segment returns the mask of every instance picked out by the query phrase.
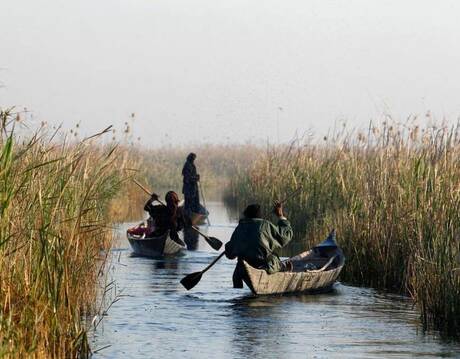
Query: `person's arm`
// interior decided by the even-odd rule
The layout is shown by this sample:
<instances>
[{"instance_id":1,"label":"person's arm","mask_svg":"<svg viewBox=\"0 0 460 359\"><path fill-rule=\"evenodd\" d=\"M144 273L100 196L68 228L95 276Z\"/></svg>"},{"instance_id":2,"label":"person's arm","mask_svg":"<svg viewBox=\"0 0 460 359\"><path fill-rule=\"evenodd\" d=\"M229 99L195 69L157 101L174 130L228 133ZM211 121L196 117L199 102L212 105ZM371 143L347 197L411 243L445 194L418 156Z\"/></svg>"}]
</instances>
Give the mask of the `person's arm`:
<instances>
[{"instance_id":1,"label":"person's arm","mask_svg":"<svg viewBox=\"0 0 460 359\"><path fill-rule=\"evenodd\" d=\"M281 203L276 202L274 208L274 214L278 217L278 221L277 226L273 225L272 223L268 222L269 232L270 237L273 239L273 249L285 247L292 239L293 233L290 223L284 215L283 210Z\"/></svg>"},{"instance_id":2,"label":"person's arm","mask_svg":"<svg viewBox=\"0 0 460 359\"><path fill-rule=\"evenodd\" d=\"M191 183L196 182L196 170L193 165L187 162L184 166L182 172L183 178L185 183Z\"/></svg>"},{"instance_id":3,"label":"person's arm","mask_svg":"<svg viewBox=\"0 0 460 359\"><path fill-rule=\"evenodd\" d=\"M293 235L293 231L289 221L285 218L280 218L277 224L277 228L275 227L276 228L279 235L274 238L277 240L281 247L283 247L287 245L292 239Z\"/></svg>"},{"instance_id":4,"label":"person's arm","mask_svg":"<svg viewBox=\"0 0 460 359\"><path fill-rule=\"evenodd\" d=\"M236 251L236 236L235 234L236 230L235 230L232 235L230 241L225 244L225 253L226 257L230 259L234 259L236 258L238 254Z\"/></svg>"},{"instance_id":5,"label":"person's arm","mask_svg":"<svg viewBox=\"0 0 460 359\"><path fill-rule=\"evenodd\" d=\"M153 202L157 200L158 200L158 195L154 193L153 192L150 199L149 197L149 199L144 206L144 210L149 213L153 210Z\"/></svg>"},{"instance_id":6,"label":"person's arm","mask_svg":"<svg viewBox=\"0 0 460 359\"><path fill-rule=\"evenodd\" d=\"M149 213L151 212L153 208L153 203L152 205L153 200L151 199L149 199L144 206L144 211L148 212Z\"/></svg>"},{"instance_id":7,"label":"person's arm","mask_svg":"<svg viewBox=\"0 0 460 359\"><path fill-rule=\"evenodd\" d=\"M199 181L199 174L197 174L197 170L195 165L193 164L191 164L190 167L191 168L190 173L190 177L193 183Z\"/></svg>"}]
</instances>

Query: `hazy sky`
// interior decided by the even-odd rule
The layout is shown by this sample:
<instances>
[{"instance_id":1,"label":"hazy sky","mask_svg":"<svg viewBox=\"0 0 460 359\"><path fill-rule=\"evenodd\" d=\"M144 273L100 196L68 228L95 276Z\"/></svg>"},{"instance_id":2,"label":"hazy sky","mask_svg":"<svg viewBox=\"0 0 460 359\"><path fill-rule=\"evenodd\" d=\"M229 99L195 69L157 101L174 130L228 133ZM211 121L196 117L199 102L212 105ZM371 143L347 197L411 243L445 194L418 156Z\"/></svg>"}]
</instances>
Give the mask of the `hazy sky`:
<instances>
[{"instance_id":1,"label":"hazy sky","mask_svg":"<svg viewBox=\"0 0 460 359\"><path fill-rule=\"evenodd\" d=\"M208 141L223 142L278 140L277 120L281 142L291 138L297 130L302 132L310 128L322 133L340 119L346 119L353 125L364 124L386 111L400 118L430 110L439 118L445 116L454 121L460 113L460 1L387 0L194 0L77 0L73 1L41 0L0 0L0 103L2 107L13 105L33 111L34 118L71 127L80 121L83 132L92 132L112 123L119 127L135 112L134 131L146 145Z\"/></svg>"}]
</instances>

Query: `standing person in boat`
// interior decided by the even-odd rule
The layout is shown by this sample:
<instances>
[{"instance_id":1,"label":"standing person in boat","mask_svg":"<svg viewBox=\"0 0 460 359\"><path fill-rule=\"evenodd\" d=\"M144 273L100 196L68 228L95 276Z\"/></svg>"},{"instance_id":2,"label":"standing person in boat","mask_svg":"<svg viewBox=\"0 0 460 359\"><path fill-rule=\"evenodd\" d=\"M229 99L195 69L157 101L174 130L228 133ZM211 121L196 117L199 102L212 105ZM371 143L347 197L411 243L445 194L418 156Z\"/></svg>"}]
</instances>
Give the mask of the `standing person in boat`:
<instances>
[{"instance_id":1,"label":"standing person in boat","mask_svg":"<svg viewBox=\"0 0 460 359\"><path fill-rule=\"evenodd\" d=\"M281 262L275 251L282 248L291 241L293 233L290 223L284 216L281 203L276 202L274 208L274 213L278 218L278 222L276 226L267 220L261 218L261 207L257 204L249 205L243 212L244 218L240 220L238 225L232 235L230 240L225 246L225 254L230 259L239 258L233 275L233 284L234 288L242 288L244 271L243 260L256 268L263 268L270 274L280 271L287 271L292 269L290 262Z\"/></svg>"},{"instance_id":2,"label":"standing person in boat","mask_svg":"<svg viewBox=\"0 0 460 359\"><path fill-rule=\"evenodd\" d=\"M184 165L182 170L183 182L183 191L185 201L184 205L185 213L191 218L192 212L199 213L201 212L200 207L200 203L198 183L200 177L195 166L194 162L196 158L196 153L190 153L187 157Z\"/></svg>"},{"instance_id":3,"label":"standing person in boat","mask_svg":"<svg viewBox=\"0 0 460 359\"><path fill-rule=\"evenodd\" d=\"M168 230L172 239L179 243L184 245L183 241L178 237L178 232L186 227L190 226L191 222L178 205L180 201L177 193L173 191L169 191L165 196L166 206L162 204L155 205L152 203L160 198L154 192L146 203L143 209L148 212L150 216L147 222L148 224L143 233L134 233L139 229L134 229L130 232L133 234L144 234L148 237L154 237L162 235Z\"/></svg>"}]
</instances>

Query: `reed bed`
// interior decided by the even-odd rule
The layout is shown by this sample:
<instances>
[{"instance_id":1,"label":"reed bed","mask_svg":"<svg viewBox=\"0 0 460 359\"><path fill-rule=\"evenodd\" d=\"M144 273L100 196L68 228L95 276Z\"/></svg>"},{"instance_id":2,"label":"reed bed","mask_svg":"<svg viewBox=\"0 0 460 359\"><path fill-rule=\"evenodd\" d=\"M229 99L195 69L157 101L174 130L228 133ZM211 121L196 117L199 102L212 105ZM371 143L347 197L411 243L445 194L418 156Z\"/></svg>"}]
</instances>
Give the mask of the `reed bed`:
<instances>
[{"instance_id":1,"label":"reed bed","mask_svg":"<svg viewBox=\"0 0 460 359\"><path fill-rule=\"evenodd\" d=\"M301 186L300 194L286 204L288 216L294 227L297 239L291 246L303 248L317 242L326 236L329 229L336 228L339 242L346 254L347 261L342 278L348 282L407 294L413 297L420 309L424 327L433 326L446 334L458 336L460 330L460 126L427 126L422 128L415 124L399 124L388 119L377 126L371 124L366 132L349 132L345 129L318 142L299 143L294 141L290 146L269 147L253 166L234 178L228 191L227 198L238 200L240 207L257 200L268 211L274 198L281 198Z\"/></svg>"},{"instance_id":2,"label":"reed bed","mask_svg":"<svg viewBox=\"0 0 460 359\"><path fill-rule=\"evenodd\" d=\"M94 313L97 293L96 284L104 266L104 259L112 239L112 232L107 213L114 196L122 187L126 157L120 155L115 147L97 145L98 136L78 141L56 132L48 132L42 128L33 133L21 131L21 119L10 110L1 110L0 115L0 328L0 357L87 357L90 353L87 336L88 330L85 318Z\"/></svg>"}]
</instances>

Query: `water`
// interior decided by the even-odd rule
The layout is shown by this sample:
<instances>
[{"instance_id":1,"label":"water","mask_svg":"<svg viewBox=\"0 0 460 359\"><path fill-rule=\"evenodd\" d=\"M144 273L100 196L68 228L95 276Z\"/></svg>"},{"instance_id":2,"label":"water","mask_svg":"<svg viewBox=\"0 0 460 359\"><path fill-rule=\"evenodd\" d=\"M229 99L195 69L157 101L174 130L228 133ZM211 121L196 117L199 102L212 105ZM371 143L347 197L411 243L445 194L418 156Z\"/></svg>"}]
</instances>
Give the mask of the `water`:
<instances>
[{"instance_id":1,"label":"water","mask_svg":"<svg viewBox=\"0 0 460 359\"><path fill-rule=\"evenodd\" d=\"M113 258L109 276L115 281L116 289L111 291L112 298L116 294L119 300L110 307L108 314L98 326L91 340L95 358L343 358L402 358L425 357L460 357L460 344L453 342L444 342L434 333L425 334L421 332L418 314L413 307L412 302L404 297L379 293L370 289L337 284L333 292L325 295L296 295L277 297L253 297L248 289L233 289L231 277L235 262L224 258L206 274L195 288L188 292L178 282L184 275L203 269L217 254L200 238L196 251L187 251L183 256L161 259L152 259L133 256L124 234L127 224L119 229L120 235L113 253ZM227 241L235 225L221 202L209 203L212 226L208 228L209 234Z\"/></svg>"}]
</instances>

